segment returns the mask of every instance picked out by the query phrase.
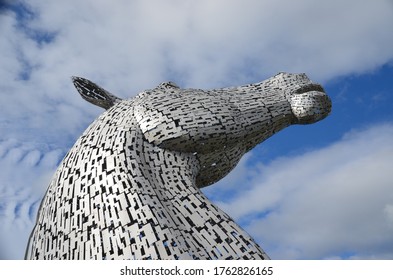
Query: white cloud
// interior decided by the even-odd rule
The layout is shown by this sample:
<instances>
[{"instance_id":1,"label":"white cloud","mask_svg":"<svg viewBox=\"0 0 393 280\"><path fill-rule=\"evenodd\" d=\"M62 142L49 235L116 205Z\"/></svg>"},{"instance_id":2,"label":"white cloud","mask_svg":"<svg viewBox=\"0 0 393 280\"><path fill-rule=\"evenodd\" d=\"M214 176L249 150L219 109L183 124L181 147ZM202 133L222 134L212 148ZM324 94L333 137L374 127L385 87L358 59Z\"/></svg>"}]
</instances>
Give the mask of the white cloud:
<instances>
[{"instance_id":1,"label":"white cloud","mask_svg":"<svg viewBox=\"0 0 393 280\"><path fill-rule=\"evenodd\" d=\"M29 25L32 29L56 34L54 41L48 44L38 45L19 33L20 41L19 49L29 64L37 66L35 78L45 80L46 86L53 79L55 89L61 77L76 74L82 74L103 80L109 85L126 93L124 88L137 89L151 86L174 73L180 76L184 84L196 86L210 86L254 80L283 71L306 72L318 80L325 80L339 75L370 70L391 60L393 56L393 41L386 26L391 26L393 22L393 8L390 0L366 1L327 1L316 4L312 1L258 1L254 0L238 1L118 1L114 2L96 1L53 3L40 0L28 1L38 15Z\"/></svg>"},{"instance_id":2,"label":"white cloud","mask_svg":"<svg viewBox=\"0 0 393 280\"><path fill-rule=\"evenodd\" d=\"M218 203L224 210L245 225L250 234L256 238L272 258L297 259L313 259L343 257L362 258L391 258L393 254L393 194L392 190L393 174L393 124L385 124L349 133L341 140L325 148L294 157L278 159L267 165L259 165L250 168L253 175L248 191L240 192L229 201ZM224 186L221 186L222 196L226 196ZM243 188L241 184L236 188ZM219 200L217 194L214 199ZM244 177L249 175L245 172Z\"/></svg>"},{"instance_id":3,"label":"white cloud","mask_svg":"<svg viewBox=\"0 0 393 280\"><path fill-rule=\"evenodd\" d=\"M69 77L73 75L87 76L122 97L129 97L144 89L170 78L185 86L203 87L226 86L261 80L279 71L304 72L320 82L342 75L358 72L369 71L392 60L393 56L393 40L386 26L393 26L393 4L390 0L366 1L326 1L316 4L309 0L295 1L227 1L111 1L66 1L57 3L40 0L26 1L34 14L21 28L16 15L10 12L2 15L1 33L5 34L0 46L3 56L0 85L2 101L9 104L6 114L16 118L32 114L52 114L57 117L56 107L65 103L78 109L84 109L90 117L98 112L82 102L73 89ZM73 133L81 131L82 126L66 121L62 127ZM37 115L37 121L41 128L43 120ZM20 81L21 76L29 77L28 81ZM49 36L52 40L41 40Z\"/></svg>"},{"instance_id":4,"label":"white cloud","mask_svg":"<svg viewBox=\"0 0 393 280\"><path fill-rule=\"evenodd\" d=\"M24 1L32 13L22 24L17 22L18 16L10 11L1 15L1 35L0 50L3 55L2 66L0 70L0 102L8 105L2 110L1 125L8 121L6 128L9 134L20 135L22 127L41 131L42 139L56 142L68 139L60 145L65 145L86 127L88 121L98 114L99 110L83 102L71 85L70 76L78 75L90 78L121 97L131 97L143 89L153 87L164 80L173 79L180 85L204 88L235 85L261 80L280 71L307 73L319 83L341 75L370 71L392 60L393 56L393 39L387 26L393 26L393 4L390 0L366 1L327 1L316 3L309 0L295 1L177 1L98 1L94 0L53 2L35 0ZM58 106L75 108L73 113L64 117ZM46 126L49 116L60 125L51 127Z\"/></svg>"},{"instance_id":5,"label":"white cloud","mask_svg":"<svg viewBox=\"0 0 393 280\"><path fill-rule=\"evenodd\" d=\"M40 146L35 143L27 143L21 144L15 139L0 141L0 221L1 225L0 230L0 259L5 258L19 259L23 258L24 251L27 243L27 239L34 224L36 215L42 196L45 191L50 178L53 174L56 167L64 152L60 150L49 150L43 145Z\"/></svg>"}]
</instances>

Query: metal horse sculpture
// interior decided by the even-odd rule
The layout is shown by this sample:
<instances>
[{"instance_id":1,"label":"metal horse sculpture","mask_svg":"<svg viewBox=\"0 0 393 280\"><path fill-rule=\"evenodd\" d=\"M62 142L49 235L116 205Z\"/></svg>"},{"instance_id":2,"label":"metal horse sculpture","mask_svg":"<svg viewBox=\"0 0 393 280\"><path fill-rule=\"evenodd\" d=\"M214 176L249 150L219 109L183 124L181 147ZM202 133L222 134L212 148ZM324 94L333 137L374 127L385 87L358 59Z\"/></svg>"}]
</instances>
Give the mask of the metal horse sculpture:
<instances>
[{"instance_id":1,"label":"metal horse sculpture","mask_svg":"<svg viewBox=\"0 0 393 280\"><path fill-rule=\"evenodd\" d=\"M64 158L51 181L40 208L35 226L31 235L26 253L26 259L268 259L267 255L246 232L225 213L209 201L200 189L221 179L233 169L244 154L275 133L292 124L311 124L324 118L330 113L331 103L321 86L313 83L303 74L280 74L259 83L244 86L209 90L181 89L172 82L164 83L151 90L146 90L132 99L122 100L86 79L73 77L74 84L84 99L106 109L87 129Z\"/></svg>"}]
</instances>

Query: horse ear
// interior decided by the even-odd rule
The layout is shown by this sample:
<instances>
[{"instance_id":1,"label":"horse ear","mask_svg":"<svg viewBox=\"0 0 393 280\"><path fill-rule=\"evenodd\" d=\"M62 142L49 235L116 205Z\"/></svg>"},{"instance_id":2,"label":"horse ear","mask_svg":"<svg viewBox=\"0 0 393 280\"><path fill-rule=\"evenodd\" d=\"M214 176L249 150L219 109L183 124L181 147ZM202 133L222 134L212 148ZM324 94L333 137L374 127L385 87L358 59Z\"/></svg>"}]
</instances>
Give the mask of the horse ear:
<instances>
[{"instance_id":1,"label":"horse ear","mask_svg":"<svg viewBox=\"0 0 393 280\"><path fill-rule=\"evenodd\" d=\"M121 101L122 99L115 96L110 93L104 89L87 79L82 78L73 76L72 79L74 85L82 97L82 98L91 103L107 110L115 104Z\"/></svg>"}]
</instances>

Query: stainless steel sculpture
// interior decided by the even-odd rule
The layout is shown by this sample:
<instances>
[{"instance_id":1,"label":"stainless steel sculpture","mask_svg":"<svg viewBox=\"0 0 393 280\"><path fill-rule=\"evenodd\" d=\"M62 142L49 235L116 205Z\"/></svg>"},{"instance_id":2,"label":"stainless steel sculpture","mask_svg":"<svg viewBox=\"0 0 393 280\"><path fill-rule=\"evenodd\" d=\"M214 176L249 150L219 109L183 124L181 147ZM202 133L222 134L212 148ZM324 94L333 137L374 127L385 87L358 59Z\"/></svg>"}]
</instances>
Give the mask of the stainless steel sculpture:
<instances>
[{"instance_id":1,"label":"stainless steel sculpture","mask_svg":"<svg viewBox=\"0 0 393 280\"><path fill-rule=\"evenodd\" d=\"M267 255L245 231L241 228L225 213L210 202L200 189L221 179L232 170L245 153L275 133L292 124L310 124L325 118L330 112L331 102L320 85L312 83L305 74L291 74L281 73L263 82L244 86L211 90L181 89L171 82L161 84L154 89L144 91L134 98L127 100L118 98L86 79L73 77L74 84L84 99L106 109L86 130L62 161L50 184L39 211L36 224L31 235L26 253L27 259L268 259Z\"/></svg>"}]
</instances>

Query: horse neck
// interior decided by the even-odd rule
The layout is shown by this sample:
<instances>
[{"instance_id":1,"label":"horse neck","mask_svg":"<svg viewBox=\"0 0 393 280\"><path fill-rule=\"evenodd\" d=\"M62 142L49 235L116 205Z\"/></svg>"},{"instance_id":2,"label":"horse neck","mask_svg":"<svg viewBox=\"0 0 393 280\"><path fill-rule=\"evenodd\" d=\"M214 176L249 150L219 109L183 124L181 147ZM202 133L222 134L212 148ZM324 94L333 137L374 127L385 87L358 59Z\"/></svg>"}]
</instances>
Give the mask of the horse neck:
<instances>
[{"instance_id":1,"label":"horse neck","mask_svg":"<svg viewBox=\"0 0 393 280\"><path fill-rule=\"evenodd\" d=\"M134 117L131 110L125 107L114 110L109 110L99 117L85 132L79 139L70 153L73 153L68 158L77 158L83 161L77 165L88 165L87 169L95 170L97 176L106 177L114 186L119 182L125 182L129 187L142 192L147 191L157 193L161 196L171 196L174 189L186 191L196 188L195 179L197 173L199 169L199 165L198 161L194 155L190 153L178 152L160 148L148 142L144 137ZM66 165L75 165L75 161L71 164Z\"/></svg>"},{"instance_id":2,"label":"horse neck","mask_svg":"<svg viewBox=\"0 0 393 280\"><path fill-rule=\"evenodd\" d=\"M187 153L182 153L161 148L149 143L144 139L141 131L137 128L127 133L127 143L125 147L125 161L123 161L129 181L135 183L133 187L138 189L142 185L141 192L145 193L147 190L153 195L157 195L162 200L169 200L181 193L193 192L197 189L195 181L196 176L199 170L199 162L193 154Z\"/></svg>"}]
</instances>

